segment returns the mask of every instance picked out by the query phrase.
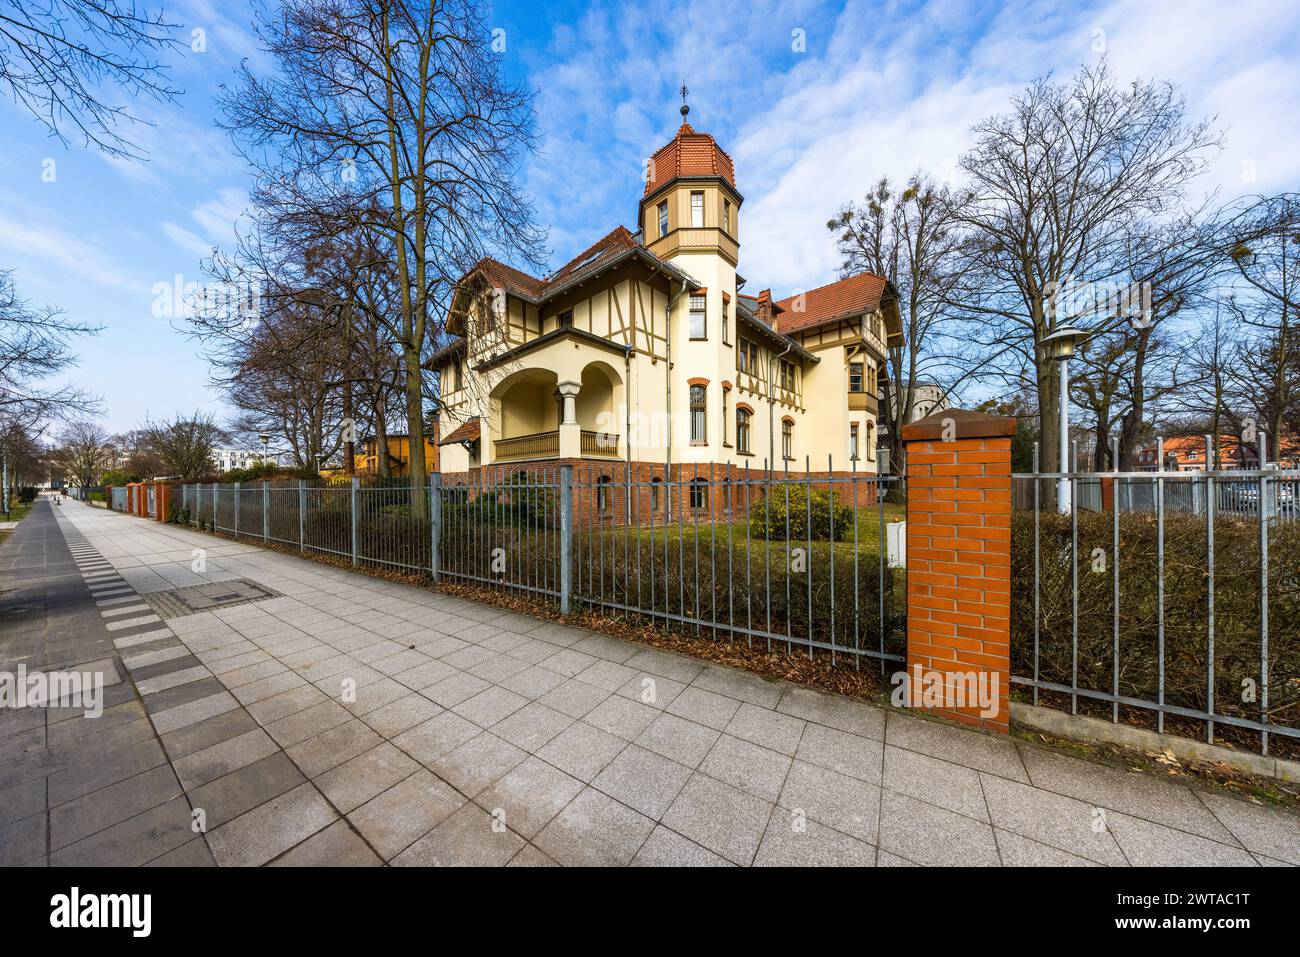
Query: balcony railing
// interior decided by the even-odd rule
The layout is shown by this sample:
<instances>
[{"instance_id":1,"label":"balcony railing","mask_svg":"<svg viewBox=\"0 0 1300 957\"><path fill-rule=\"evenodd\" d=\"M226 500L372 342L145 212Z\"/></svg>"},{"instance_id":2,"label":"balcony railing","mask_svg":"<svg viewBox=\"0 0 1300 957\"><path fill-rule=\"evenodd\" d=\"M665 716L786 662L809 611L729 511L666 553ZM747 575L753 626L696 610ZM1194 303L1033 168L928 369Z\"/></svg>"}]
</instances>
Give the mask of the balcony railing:
<instances>
[{"instance_id":1,"label":"balcony railing","mask_svg":"<svg viewBox=\"0 0 1300 957\"><path fill-rule=\"evenodd\" d=\"M494 441L494 457L496 461L511 460L527 460L559 456L559 431L549 431L502 439ZM617 457L620 437L614 434L583 430L581 434L580 451L581 456L602 456Z\"/></svg>"},{"instance_id":2,"label":"balcony railing","mask_svg":"<svg viewBox=\"0 0 1300 957\"><path fill-rule=\"evenodd\" d=\"M583 455L618 456L619 435L582 430L580 451Z\"/></svg>"},{"instance_id":3,"label":"balcony railing","mask_svg":"<svg viewBox=\"0 0 1300 957\"><path fill-rule=\"evenodd\" d=\"M559 456L559 434L557 430L538 433L501 439L494 442L494 458L498 460L519 459L529 459Z\"/></svg>"}]
</instances>

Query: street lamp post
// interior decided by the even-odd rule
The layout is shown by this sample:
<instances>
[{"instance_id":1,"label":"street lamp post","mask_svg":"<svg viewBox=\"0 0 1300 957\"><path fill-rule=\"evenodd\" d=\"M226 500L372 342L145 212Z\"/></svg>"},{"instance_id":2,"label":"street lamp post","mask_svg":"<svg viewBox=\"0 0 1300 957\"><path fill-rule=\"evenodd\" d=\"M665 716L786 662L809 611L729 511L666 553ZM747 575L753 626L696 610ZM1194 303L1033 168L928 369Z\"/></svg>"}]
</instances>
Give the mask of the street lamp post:
<instances>
[{"instance_id":1,"label":"street lamp post","mask_svg":"<svg viewBox=\"0 0 1300 957\"><path fill-rule=\"evenodd\" d=\"M1064 474L1071 470L1068 456L1069 440L1068 406L1069 402L1069 361L1075 353L1078 342L1087 335L1086 331L1070 327L1064 327L1054 331L1043 339L1041 343L1049 358L1059 363L1059 408L1058 479L1057 496L1058 512L1069 514L1072 508L1071 480Z\"/></svg>"},{"instance_id":2,"label":"street lamp post","mask_svg":"<svg viewBox=\"0 0 1300 957\"><path fill-rule=\"evenodd\" d=\"M259 433L259 439L263 447L262 464L265 468L267 457L267 449L270 436L266 433Z\"/></svg>"}]
</instances>

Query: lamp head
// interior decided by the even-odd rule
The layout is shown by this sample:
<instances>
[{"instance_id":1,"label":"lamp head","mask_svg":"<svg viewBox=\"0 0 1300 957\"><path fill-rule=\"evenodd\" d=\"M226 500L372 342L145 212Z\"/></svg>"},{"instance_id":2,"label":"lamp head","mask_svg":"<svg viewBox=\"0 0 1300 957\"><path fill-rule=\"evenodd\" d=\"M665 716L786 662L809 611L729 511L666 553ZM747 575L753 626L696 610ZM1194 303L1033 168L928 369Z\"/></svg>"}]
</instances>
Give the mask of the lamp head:
<instances>
[{"instance_id":1,"label":"lamp head","mask_svg":"<svg viewBox=\"0 0 1300 957\"><path fill-rule=\"evenodd\" d=\"M1067 360L1073 357L1078 343L1089 335L1087 331L1071 327L1063 327L1053 331L1041 341L1041 345L1046 351L1049 358L1057 360Z\"/></svg>"}]
</instances>

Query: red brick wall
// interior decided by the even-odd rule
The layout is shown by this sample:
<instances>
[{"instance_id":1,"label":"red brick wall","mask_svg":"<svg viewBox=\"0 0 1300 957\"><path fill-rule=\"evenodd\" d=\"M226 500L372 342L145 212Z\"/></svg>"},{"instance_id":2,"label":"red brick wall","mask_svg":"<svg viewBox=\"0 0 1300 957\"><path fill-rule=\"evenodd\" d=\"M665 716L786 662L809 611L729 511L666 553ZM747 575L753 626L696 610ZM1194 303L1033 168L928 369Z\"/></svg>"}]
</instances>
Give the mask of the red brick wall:
<instances>
[{"instance_id":1,"label":"red brick wall","mask_svg":"<svg viewBox=\"0 0 1300 957\"><path fill-rule=\"evenodd\" d=\"M1008 730L1011 481L1010 446L1016 420L948 409L905 427L902 436L907 448L908 519L907 524L908 672L913 703L922 702L915 668L945 676L983 675L990 691L995 677L998 697L995 716L982 716L977 706L955 707L950 699L929 711L970 724L1004 731Z\"/></svg>"},{"instance_id":2,"label":"red brick wall","mask_svg":"<svg viewBox=\"0 0 1300 957\"><path fill-rule=\"evenodd\" d=\"M762 500L765 472L760 468L744 469L717 463L678 463L666 468L663 463L633 462L630 466L631 491L626 486L630 469L626 462L577 459L493 464L471 473L446 473L441 477L445 486L469 485L475 498L479 486L509 485L515 475L523 471L547 484L558 484L561 465L573 465L575 523L580 527L597 522L623 524L628 522L628 500L631 496L631 524L664 523L671 495L672 522L743 520L751 507ZM834 482L836 503L861 508L876 505L876 486L871 474L859 472L857 482ZM805 481L811 474L813 489L826 490L833 484L825 481L829 475L847 480L853 472L806 472L792 470L787 477L792 483ZM704 509L692 506L691 483L697 479L706 481ZM601 508L599 483L602 477L609 479ZM780 482L786 478L785 472L772 472L771 481ZM655 480L663 484L657 490Z\"/></svg>"}]
</instances>

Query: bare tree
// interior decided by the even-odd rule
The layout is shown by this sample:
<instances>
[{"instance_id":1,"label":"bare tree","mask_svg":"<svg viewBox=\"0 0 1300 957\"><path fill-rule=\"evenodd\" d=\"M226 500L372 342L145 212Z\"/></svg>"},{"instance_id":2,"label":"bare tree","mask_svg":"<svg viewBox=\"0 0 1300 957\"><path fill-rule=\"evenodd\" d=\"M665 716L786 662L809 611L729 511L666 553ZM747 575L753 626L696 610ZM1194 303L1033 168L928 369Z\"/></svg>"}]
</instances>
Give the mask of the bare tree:
<instances>
[{"instance_id":1,"label":"bare tree","mask_svg":"<svg viewBox=\"0 0 1300 957\"><path fill-rule=\"evenodd\" d=\"M1222 445L1220 438L1228 432L1240 433L1242 415L1234 408L1242 361L1243 340L1235 309L1216 300L1211 312L1201 318L1197 331L1182 344L1185 360L1167 402L1172 412L1182 417L1185 425L1184 431L1190 434L1193 430L1213 436L1213 465L1217 470L1222 464Z\"/></svg>"},{"instance_id":2,"label":"bare tree","mask_svg":"<svg viewBox=\"0 0 1300 957\"><path fill-rule=\"evenodd\" d=\"M957 255L960 240L953 223L956 200L946 188L938 187L925 174L915 173L901 192L895 192L886 177L879 180L860 206L847 205L826 225L835 234L842 259L841 276L847 276L866 270L888 278L898 293L904 335L887 343L888 363L884 402L879 414L889 433L890 461L902 464L901 427L912 420L916 386L921 379L938 383L945 398L967 374L954 362L946 332L951 323L946 305L957 287Z\"/></svg>"},{"instance_id":3,"label":"bare tree","mask_svg":"<svg viewBox=\"0 0 1300 957\"><path fill-rule=\"evenodd\" d=\"M129 97L148 97L161 101L173 98L178 92L165 84L163 66L155 57L175 43L178 26L162 14L143 11L134 2L118 0L0 0L0 84L10 99L41 121L57 139L67 144L69 131L113 155L142 157L134 145L117 131L120 125L146 122L108 92L112 88Z\"/></svg>"},{"instance_id":4,"label":"bare tree","mask_svg":"<svg viewBox=\"0 0 1300 957\"><path fill-rule=\"evenodd\" d=\"M39 431L43 424L56 417L89 413L97 410L98 402L94 397L70 385L46 385L46 381L64 371L76 361L70 342L77 337L96 334L101 327L70 321L56 309L34 307L17 293L11 271L0 270L0 423L21 424Z\"/></svg>"},{"instance_id":5,"label":"bare tree","mask_svg":"<svg viewBox=\"0 0 1300 957\"><path fill-rule=\"evenodd\" d=\"M1220 144L1207 122L1187 122L1183 100L1172 85L1143 81L1119 87L1105 65L1084 68L1067 84L1040 79L1013 100L1011 111L976 124L977 143L960 163L972 189L954 219L969 231L964 272L969 280L956 300L966 316L979 321L969 325L971 339L983 347L992 369L1012 379L1026 368L1033 379L1013 384L1030 388L1037 399L1044 469L1055 469L1058 461L1056 422L1060 387L1041 341L1057 327L1068 323L1095 330L1111 326L1117 317L1104 307L1052 318L1049 299L1073 281L1119 287L1132 281L1131 240L1134 224L1144 219L1155 220L1179 211L1190 181L1204 170Z\"/></svg>"},{"instance_id":6,"label":"bare tree","mask_svg":"<svg viewBox=\"0 0 1300 957\"><path fill-rule=\"evenodd\" d=\"M1240 404L1262 418L1261 425L1279 453L1289 429L1300 423L1300 202L1292 195L1265 200L1258 209L1259 220L1251 237L1232 250L1232 262L1245 287L1245 296L1231 300L1231 306L1247 334L1247 346L1240 351Z\"/></svg>"},{"instance_id":7,"label":"bare tree","mask_svg":"<svg viewBox=\"0 0 1300 957\"><path fill-rule=\"evenodd\" d=\"M84 488L96 486L102 472L113 466L116 455L109 433L101 426L91 421L80 420L69 423L59 434L56 455L57 463L76 485Z\"/></svg>"},{"instance_id":8,"label":"bare tree","mask_svg":"<svg viewBox=\"0 0 1300 957\"><path fill-rule=\"evenodd\" d=\"M471 0L364 2L360 0L285 0L276 14L259 18L256 32L280 70L275 78L260 78L245 66L239 87L222 98L227 125L259 178L258 205L280 222L306 216L323 225L321 238L359 231L389 260L395 280L394 308L380 317L399 352L412 486L425 483L423 358L435 340L456 281L490 250L538 264L542 257L532 209L514 183L520 154L534 146L530 95L504 81L482 12Z\"/></svg>"},{"instance_id":9,"label":"bare tree","mask_svg":"<svg viewBox=\"0 0 1300 957\"><path fill-rule=\"evenodd\" d=\"M225 433L211 417L197 411L191 416L178 415L172 419L159 423L148 422L141 428L148 438L149 446L160 459L167 474L189 481L195 480L213 470L212 454L215 447L226 438Z\"/></svg>"},{"instance_id":10,"label":"bare tree","mask_svg":"<svg viewBox=\"0 0 1300 957\"><path fill-rule=\"evenodd\" d=\"M50 475L51 457L38 439L34 430L17 423L0 424L0 510L8 519L16 490L27 484L33 484Z\"/></svg>"},{"instance_id":11,"label":"bare tree","mask_svg":"<svg viewBox=\"0 0 1300 957\"><path fill-rule=\"evenodd\" d=\"M150 445L148 434L142 430L136 429L114 436L112 442L124 460L121 467L127 473L145 478L163 474L164 468L160 458Z\"/></svg>"},{"instance_id":12,"label":"bare tree","mask_svg":"<svg viewBox=\"0 0 1300 957\"><path fill-rule=\"evenodd\" d=\"M345 341L330 322L322 321L320 309L301 308L280 310L274 320L261 323L255 336L248 342L231 374L226 396L239 411L230 431L249 437L266 434L277 439L277 452L288 451L298 469L317 469L340 450L344 404L340 384L344 385L348 360Z\"/></svg>"}]
</instances>

